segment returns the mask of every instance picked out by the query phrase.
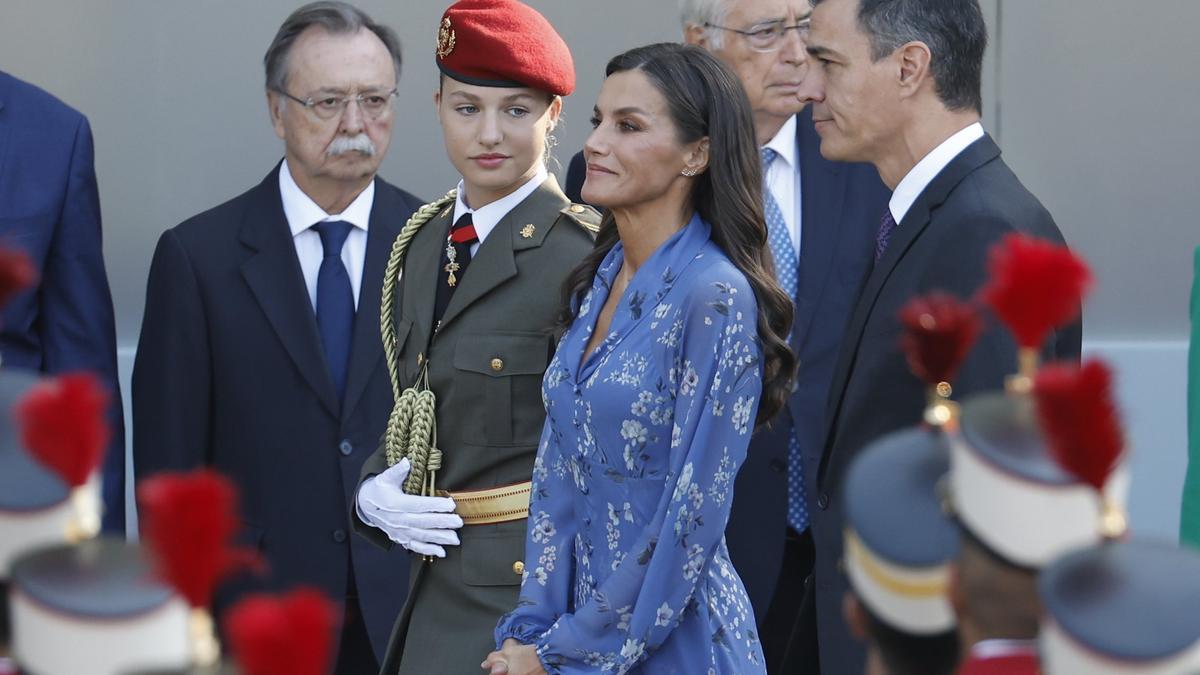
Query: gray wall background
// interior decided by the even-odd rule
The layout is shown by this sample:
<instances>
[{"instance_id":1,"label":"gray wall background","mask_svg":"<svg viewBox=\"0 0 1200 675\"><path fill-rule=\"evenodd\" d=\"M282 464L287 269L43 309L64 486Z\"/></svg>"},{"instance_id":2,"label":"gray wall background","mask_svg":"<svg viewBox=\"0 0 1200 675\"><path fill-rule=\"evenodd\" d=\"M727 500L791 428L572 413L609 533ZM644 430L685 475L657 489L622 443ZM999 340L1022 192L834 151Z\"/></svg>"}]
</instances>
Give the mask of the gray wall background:
<instances>
[{"instance_id":1,"label":"gray wall background","mask_svg":"<svg viewBox=\"0 0 1200 675\"><path fill-rule=\"evenodd\" d=\"M1157 0L1132 7L1116 0L983 0L992 35L985 77L985 125L998 139L1011 166L1052 211L1071 244L1090 260L1100 284L1084 310L1088 351L1108 355L1116 362L1134 450L1133 522L1141 531L1174 537L1185 458L1184 409L1187 315L1191 252L1200 241L1200 229L1193 220L1198 183L1191 167L1200 150L1194 119L1200 100L1192 70L1200 59L1192 28L1200 22L1200 4L1191 0ZM300 1L284 0L183 2L178 0L0 0L0 68L44 87L89 116L93 125L106 238L105 251L114 297L125 382L137 340L149 262L158 234L189 216L232 197L258 182L281 156L281 144L270 130L263 91L262 55L280 22ZM439 195L458 180L444 155L432 104L436 75L432 52L443 0L358 0L361 7L398 30L406 50L395 135L381 175L428 199ZM563 164L582 144L606 59L624 49L649 42L679 39L675 0L529 0L559 29L573 49L579 78L577 92L565 102L566 123L558 133Z\"/></svg>"}]
</instances>

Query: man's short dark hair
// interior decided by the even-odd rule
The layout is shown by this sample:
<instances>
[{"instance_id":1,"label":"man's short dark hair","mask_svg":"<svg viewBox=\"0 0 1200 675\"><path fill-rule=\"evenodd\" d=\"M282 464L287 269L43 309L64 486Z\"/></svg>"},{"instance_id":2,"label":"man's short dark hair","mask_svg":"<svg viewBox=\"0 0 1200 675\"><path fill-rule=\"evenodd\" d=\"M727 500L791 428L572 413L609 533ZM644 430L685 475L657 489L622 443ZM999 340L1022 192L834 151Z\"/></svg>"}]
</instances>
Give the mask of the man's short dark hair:
<instances>
[{"instance_id":1,"label":"man's short dark hair","mask_svg":"<svg viewBox=\"0 0 1200 675\"><path fill-rule=\"evenodd\" d=\"M956 631L952 630L928 636L910 634L896 629L883 622L860 601L867 621L867 630L881 657L890 675L952 675L957 668L960 658L959 643Z\"/></svg>"},{"instance_id":2,"label":"man's short dark hair","mask_svg":"<svg viewBox=\"0 0 1200 675\"><path fill-rule=\"evenodd\" d=\"M288 74L288 57L295 40L310 27L319 26L332 34L354 34L363 29L371 31L383 42L393 59L396 82L399 81L401 69L401 50L399 38L391 28L377 23L366 13L350 4L336 0L323 0L307 4L294 11L282 24L264 57L267 90L283 92Z\"/></svg>"},{"instance_id":3,"label":"man's short dark hair","mask_svg":"<svg viewBox=\"0 0 1200 675\"><path fill-rule=\"evenodd\" d=\"M908 42L918 41L927 45L932 55L931 69L937 94L946 107L952 110L982 110L982 63L987 41L987 29L978 0L858 0L857 22L861 30L868 35L872 50L872 58L878 61ZM813 0L815 6L823 0Z\"/></svg>"},{"instance_id":4,"label":"man's short dark hair","mask_svg":"<svg viewBox=\"0 0 1200 675\"><path fill-rule=\"evenodd\" d=\"M1037 637L1042 609L1036 586L1037 570L1017 565L1003 558L960 523L960 547L956 562L958 583L966 604L966 612L977 631L985 637L1001 637L1009 639L1033 639Z\"/></svg>"}]
</instances>

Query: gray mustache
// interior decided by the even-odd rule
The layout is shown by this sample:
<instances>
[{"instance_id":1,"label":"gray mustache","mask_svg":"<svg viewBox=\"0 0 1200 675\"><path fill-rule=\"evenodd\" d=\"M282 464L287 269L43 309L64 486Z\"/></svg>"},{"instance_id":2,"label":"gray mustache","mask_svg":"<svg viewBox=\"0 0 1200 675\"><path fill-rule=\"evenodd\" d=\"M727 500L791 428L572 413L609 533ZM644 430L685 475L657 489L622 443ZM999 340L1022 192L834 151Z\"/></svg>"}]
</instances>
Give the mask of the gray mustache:
<instances>
[{"instance_id":1,"label":"gray mustache","mask_svg":"<svg viewBox=\"0 0 1200 675\"><path fill-rule=\"evenodd\" d=\"M337 156L352 152L358 152L369 157L376 155L376 149L373 143L364 132L352 137L339 136L330 144L326 152L327 156Z\"/></svg>"}]
</instances>

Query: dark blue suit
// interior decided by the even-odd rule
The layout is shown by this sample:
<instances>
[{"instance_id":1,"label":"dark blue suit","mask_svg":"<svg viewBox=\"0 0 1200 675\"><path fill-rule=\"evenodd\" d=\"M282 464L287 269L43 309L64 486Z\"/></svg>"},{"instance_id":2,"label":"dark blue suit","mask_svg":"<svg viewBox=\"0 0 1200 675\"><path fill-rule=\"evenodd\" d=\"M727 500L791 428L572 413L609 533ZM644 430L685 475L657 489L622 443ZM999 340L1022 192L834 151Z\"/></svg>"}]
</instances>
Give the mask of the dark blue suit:
<instances>
[{"instance_id":1,"label":"dark blue suit","mask_svg":"<svg viewBox=\"0 0 1200 675\"><path fill-rule=\"evenodd\" d=\"M117 377L116 346L113 307L102 255L100 206L94 169L92 133L86 117L42 90L0 71L0 244L26 251L41 277L35 288L13 298L0 315L0 352L4 364L52 374L83 370L96 374L111 392L110 418L113 434L102 469L105 531L124 533L124 425Z\"/></svg>"},{"instance_id":2,"label":"dark blue suit","mask_svg":"<svg viewBox=\"0 0 1200 675\"><path fill-rule=\"evenodd\" d=\"M801 171L802 237L795 318L789 342L799 359L796 387L785 408L770 427L756 433L736 483L732 513L726 535L733 563L747 586L759 625L763 625L781 572L800 575L799 571L781 570L785 540L787 504L787 440L783 432L789 417L797 432L803 457L810 514L815 510L815 479L820 458L826 401L837 356L858 291L871 266L875 233L890 194L871 165L830 162L819 155L820 140L814 129L808 107L797 118L797 144Z\"/></svg>"},{"instance_id":3,"label":"dark blue suit","mask_svg":"<svg viewBox=\"0 0 1200 675\"><path fill-rule=\"evenodd\" d=\"M896 315L913 297L938 290L971 299L986 282L989 249L1009 234L1019 232L1062 245L1063 237L1049 213L1007 167L995 142L986 135L968 146L931 180L898 224L882 258L874 264L854 307L833 373L816 474L809 476L809 496L818 503L811 522L816 545L815 584L822 675L848 675L862 673L866 647L853 637L842 618L841 605L848 583L841 567L843 529L842 484L850 463L863 447L885 434L921 423L927 385L912 374L900 347L901 326ZM1002 388L1006 377L1017 370L1017 347L1008 330L990 317L953 381L955 398L961 400L975 393ZM1079 360L1082 327L1078 321L1056 332L1045 344L1044 358Z\"/></svg>"},{"instance_id":4,"label":"dark blue suit","mask_svg":"<svg viewBox=\"0 0 1200 675\"><path fill-rule=\"evenodd\" d=\"M244 544L258 548L270 567L267 581L241 580L218 593L217 613L245 591L264 587L280 589L302 584L318 587L336 601L356 596L376 658L382 657L393 624L406 598L409 575L408 552L396 546L390 553L351 533L349 520L362 462L375 451L392 407L392 395L383 357L378 316L383 273L394 238L421 201L377 178L343 403L339 401L322 349L317 323L282 204L276 167L257 187L162 234L150 270L145 313L133 377L134 467L139 479L163 470L185 470L207 465L230 477L240 489Z\"/></svg>"}]
</instances>

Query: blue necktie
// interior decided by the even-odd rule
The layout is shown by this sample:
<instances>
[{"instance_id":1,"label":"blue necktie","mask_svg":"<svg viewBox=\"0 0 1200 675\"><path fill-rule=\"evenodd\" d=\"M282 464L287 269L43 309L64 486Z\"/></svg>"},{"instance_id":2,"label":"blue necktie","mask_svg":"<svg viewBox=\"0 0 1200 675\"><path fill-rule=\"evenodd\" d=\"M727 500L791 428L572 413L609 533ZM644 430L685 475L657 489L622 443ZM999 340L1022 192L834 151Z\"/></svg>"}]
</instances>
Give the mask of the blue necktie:
<instances>
[{"instance_id":1,"label":"blue necktie","mask_svg":"<svg viewBox=\"0 0 1200 675\"><path fill-rule=\"evenodd\" d=\"M313 226L321 238L324 253L317 277L316 306L316 318L328 367L337 391L339 402L343 398L347 375L355 310L353 292L349 275L341 257L342 249L353 225L344 221L323 221Z\"/></svg>"},{"instance_id":2,"label":"blue necktie","mask_svg":"<svg viewBox=\"0 0 1200 675\"><path fill-rule=\"evenodd\" d=\"M778 154L773 149L763 147L761 151L764 182L763 190L764 206L768 232L768 242L775 264L775 273L780 286L795 302L798 286L798 263L792 239L778 203L770 191L766 181L767 172ZM786 431L788 439L787 466L788 501L787 522L796 532L802 533L808 528L809 518L806 503L803 469L800 442L792 425L788 424Z\"/></svg>"}]
</instances>

